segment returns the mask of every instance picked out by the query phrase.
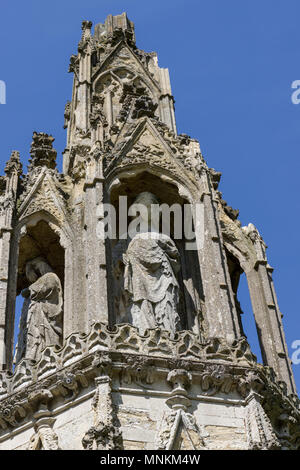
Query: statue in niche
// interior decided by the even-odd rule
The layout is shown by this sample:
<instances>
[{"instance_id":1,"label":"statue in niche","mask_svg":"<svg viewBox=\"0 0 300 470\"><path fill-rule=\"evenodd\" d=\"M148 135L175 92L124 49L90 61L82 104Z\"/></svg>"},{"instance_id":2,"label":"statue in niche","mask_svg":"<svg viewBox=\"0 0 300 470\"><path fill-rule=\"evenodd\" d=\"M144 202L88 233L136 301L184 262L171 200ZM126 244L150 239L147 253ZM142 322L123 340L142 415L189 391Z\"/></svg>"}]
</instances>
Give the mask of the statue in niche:
<instances>
[{"instance_id":1,"label":"statue in niche","mask_svg":"<svg viewBox=\"0 0 300 470\"><path fill-rule=\"evenodd\" d=\"M25 299L23 305L20 321L18 340L16 348L14 363L18 363L23 358L30 359L36 361L40 356L42 350L48 346L61 346L63 305L62 289L60 280L46 261L42 257L38 257L26 263L26 277L31 284L22 291L22 295Z\"/></svg>"},{"instance_id":2,"label":"statue in niche","mask_svg":"<svg viewBox=\"0 0 300 470\"><path fill-rule=\"evenodd\" d=\"M169 236L159 232L159 227L155 227L151 218L151 204L159 204L156 196L148 192L141 192L135 200L133 204L143 204L146 208L145 214L140 214L139 218L143 219L146 230L119 242L114 249L114 271L117 287L116 297L118 314L117 323L124 322L129 322L138 327L142 334L148 328L160 327L161 329L170 331L172 337L180 327L180 318L178 313L179 293L179 286L176 275L180 268L179 253L175 244ZM147 213L147 220L144 219Z\"/></svg>"}]
</instances>

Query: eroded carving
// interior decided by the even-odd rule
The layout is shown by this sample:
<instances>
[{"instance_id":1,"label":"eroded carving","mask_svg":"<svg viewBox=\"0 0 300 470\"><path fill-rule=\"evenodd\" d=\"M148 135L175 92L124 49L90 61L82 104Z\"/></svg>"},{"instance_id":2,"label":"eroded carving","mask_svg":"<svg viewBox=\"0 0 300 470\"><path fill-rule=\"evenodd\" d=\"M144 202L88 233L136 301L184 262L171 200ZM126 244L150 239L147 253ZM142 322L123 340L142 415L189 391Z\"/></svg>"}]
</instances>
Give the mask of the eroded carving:
<instances>
[{"instance_id":1,"label":"eroded carving","mask_svg":"<svg viewBox=\"0 0 300 470\"><path fill-rule=\"evenodd\" d=\"M61 284L59 279L47 262L43 258L38 257L26 264L26 275L29 282L31 282L30 286L23 290L22 294L25 298L24 304L20 321L20 329L16 351L15 362L18 363L23 357L30 360L35 361L40 357L42 350L49 346L61 346L62 324L62 307L63 301Z\"/></svg>"},{"instance_id":2,"label":"eroded carving","mask_svg":"<svg viewBox=\"0 0 300 470\"><path fill-rule=\"evenodd\" d=\"M169 236L158 232L151 231L151 204L158 204L157 198L151 193L143 192L136 198L134 203L142 205L147 209L147 215L141 214L140 218L149 217L142 222L148 229L144 232L135 234L128 244L126 251L123 255L122 260L124 267L124 290L128 293L127 304L127 314L133 325L138 327L142 334L148 328L160 327L174 334L180 327L180 318L178 313L179 287L176 274L180 268L179 254L175 244Z\"/></svg>"}]
</instances>

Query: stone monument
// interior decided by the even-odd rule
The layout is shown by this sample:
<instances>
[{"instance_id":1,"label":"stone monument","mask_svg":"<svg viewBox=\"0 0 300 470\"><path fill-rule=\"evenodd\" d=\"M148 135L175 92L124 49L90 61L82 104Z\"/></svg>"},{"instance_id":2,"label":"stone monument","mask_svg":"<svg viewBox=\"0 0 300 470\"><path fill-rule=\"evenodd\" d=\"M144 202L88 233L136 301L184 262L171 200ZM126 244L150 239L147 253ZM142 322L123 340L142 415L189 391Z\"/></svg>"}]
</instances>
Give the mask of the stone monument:
<instances>
[{"instance_id":1,"label":"stone monument","mask_svg":"<svg viewBox=\"0 0 300 470\"><path fill-rule=\"evenodd\" d=\"M92 34L92 23L84 20L77 54L71 56L70 71L74 76L72 98L66 105L64 118L67 135L62 174L57 170L53 136L41 132L33 134L28 171L23 172L18 151L12 152L0 184L0 449L137 449L300 449L300 409L282 324L264 241L254 225L241 226L237 212L227 204L218 188L221 174L208 166L197 141L185 134L177 134L173 100L168 70L159 67L156 52L147 53L137 48L133 23L123 14L115 16L109 15L103 24L97 24ZM263 363L259 364L250 348L243 330L242 316L254 314ZM253 312L242 313L238 299L238 283L243 272L247 278ZM102 236L108 211L112 213L109 236ZM163 208L169 208L170 231L162 227L166 213ZM138 203L146 209L139 215L132 210ZM183 220L184 230L189 222L193 237L179 227ZM154 218L152 206L160 206L160 216ZM142 230L129 231L139 223ZM21 315L15 304L23 304Z\"/></svg>"}]
</instances>

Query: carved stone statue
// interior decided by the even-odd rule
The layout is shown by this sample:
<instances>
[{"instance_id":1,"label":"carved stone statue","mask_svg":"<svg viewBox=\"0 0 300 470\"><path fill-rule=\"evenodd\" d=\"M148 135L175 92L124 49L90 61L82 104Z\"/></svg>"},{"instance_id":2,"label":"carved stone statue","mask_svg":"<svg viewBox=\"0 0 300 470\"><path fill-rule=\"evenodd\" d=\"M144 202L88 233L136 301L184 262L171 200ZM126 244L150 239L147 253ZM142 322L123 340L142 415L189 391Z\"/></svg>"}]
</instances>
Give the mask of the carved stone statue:
<instances>
[{"instance_id":1,"label":"carved stone statue","mask_svg":"<svg viewBox=\"0 0 300 470\"><path fill-rule=\"evenodd\" d=\"M34 360L38 359L42 350L46 347L52 345L61 346L62 328L62 308L63 302L61 282L50 266L41 256L26 263L26 276L31 285L22 291L22 294L25 298L21 315L19 332L15 355L15 363L17 363L23 358Z\"/></svg>"},{"instance_id":2,"label":"carved stone statue","mask_svg":"<svg viewBox=\"0 0 300 470\"><path fill-rule=\"evenodd\" d=\"M123 289L117 288L123 294L119 298L119 308L130 323L139 328L140 332L144 332L148 328L158 327L170 331L173 336L180 327L180 318L178 313L179 287L176 275L180 268L179 253L175 244L169 236L158 232L151 225L151 204L159 204L156 198L152 193L142 192L133 203L146 205L148 217L146 226L148 231L135 234L132 239L125 240L126 250L122 257L121 262L124 270L120 269L120 254L122 241L116 246L114 253L120 252L116 257L115 261L119 259L119 264L115 262L115 275L120 279L121 270L123 273Z\"/></svg>"}]
</instances>

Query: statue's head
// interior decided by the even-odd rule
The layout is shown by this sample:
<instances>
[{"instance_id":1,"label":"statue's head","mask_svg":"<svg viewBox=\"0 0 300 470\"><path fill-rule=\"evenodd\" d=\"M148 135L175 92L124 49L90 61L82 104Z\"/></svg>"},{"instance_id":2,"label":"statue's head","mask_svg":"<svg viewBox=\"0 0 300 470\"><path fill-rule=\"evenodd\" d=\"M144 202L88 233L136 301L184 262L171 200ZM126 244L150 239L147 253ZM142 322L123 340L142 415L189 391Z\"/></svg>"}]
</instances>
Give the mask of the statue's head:
<instances>
[{"instance_id":1,"label":"statue's head","mask_svg":"<svg viewBox=\"0 0 300 470\"><path fill-rule=\"evenodd\" d=\"M150 224L151 220L151 206L154 205L158 205L159 203L158 199L153 193L149 192L141 192L135 199L133 204L139 204L144 206L147 210L147 219L146 219ZM146 217L145 213L141 212L140 216L143 220Z\"/></svg>"},{"instance_id":2,"label":"statue's head","mask_svg":"<svg viewBox=\"0 0 300 470\"><path fill-rule=\"evenodd\" d=\"M137 204L143 204L147 206L151 206L151 204L159 204L158 198L152 193L150 192L142 192L135 198L134 203Z\"/></svg>"},{"instance_id":3,"label":"statue's head","mask_svg":"<svg viewBox=\"0 0 300 470\"><path fill-rule=\"evenodd\" d=\"M32 283L45 274L53 271L49 264L47 262L43 257L38 257L27 262L26 265L25 272L26 270L26 276L29 282Z\"/></svg>"}]
</instances>

